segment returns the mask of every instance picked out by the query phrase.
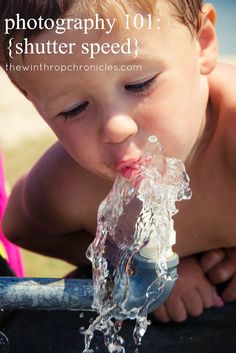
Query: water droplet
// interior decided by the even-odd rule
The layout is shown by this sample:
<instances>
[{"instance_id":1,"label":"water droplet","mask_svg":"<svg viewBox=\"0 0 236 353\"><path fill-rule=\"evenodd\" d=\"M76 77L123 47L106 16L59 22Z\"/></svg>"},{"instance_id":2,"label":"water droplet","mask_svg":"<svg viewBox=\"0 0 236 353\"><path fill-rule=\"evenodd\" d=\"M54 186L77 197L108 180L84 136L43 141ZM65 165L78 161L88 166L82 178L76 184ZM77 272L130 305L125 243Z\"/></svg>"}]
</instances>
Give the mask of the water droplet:
<instances>
[{"instance_id":1,"label":"water droplet","mask_svg":"<svg viewBox=\"0 0 236 353\"><path fill-rule=\"evenodd\" d=\"M89 320L89 323L92 324L94 320L94 318L92 316Z\"/></svg>"},{"instance_id":2,"label":"water droplet","mask_svg":"<svg viewBox=\"0 0 236 353\"><path fill-rule=\"evenodd\" d=\"M80 334L84 334L85 332L85 327L83 326L81 326L79 330Z\"/></svg>"},{"instance_id":3,"label":"water droplet","mask_svg":"<svg viewBox=\"0 0 236 353\"><path fill-rule=\"evenodd\" d=\"M79 316L80 318L84 318L84 313L82 311Z\"/></svg>"}]
</instances>

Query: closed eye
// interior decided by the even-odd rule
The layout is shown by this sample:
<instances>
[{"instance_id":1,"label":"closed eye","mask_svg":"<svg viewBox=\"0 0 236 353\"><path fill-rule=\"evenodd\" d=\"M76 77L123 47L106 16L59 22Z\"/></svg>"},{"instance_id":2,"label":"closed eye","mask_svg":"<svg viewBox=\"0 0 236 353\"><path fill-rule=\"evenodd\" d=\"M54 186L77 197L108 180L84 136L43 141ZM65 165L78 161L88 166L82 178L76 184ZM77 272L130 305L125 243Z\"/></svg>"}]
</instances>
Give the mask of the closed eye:
<instances>
[{"instance_id":1,"label":"closed eye","mask_svg":"<svg viewBox=\"0 0 236 353\"><path fill-rule=\"evenodd\" d=\"M150 79L140 83L134 84L129 84L125 85L125 89L129 91L131 91L138 94L145 92L149 90L154 86L156 79L158 75L157 73L155 76Z\"/></svg>"},{"instance_id":2,"label":"closed eye","mask_svg":"<svg viewBox=\"0 0 236 353\"><path fill-rule=\"evenodd\" d=\"M89 103L90 102L87 101L83 102L84 103L77 105L79 106L76 106L72 109L68 111L61 112L59 115L63 117L66 120L74 117L78 115L84 111L88 105Z\"/></svg>"}]
</instances>

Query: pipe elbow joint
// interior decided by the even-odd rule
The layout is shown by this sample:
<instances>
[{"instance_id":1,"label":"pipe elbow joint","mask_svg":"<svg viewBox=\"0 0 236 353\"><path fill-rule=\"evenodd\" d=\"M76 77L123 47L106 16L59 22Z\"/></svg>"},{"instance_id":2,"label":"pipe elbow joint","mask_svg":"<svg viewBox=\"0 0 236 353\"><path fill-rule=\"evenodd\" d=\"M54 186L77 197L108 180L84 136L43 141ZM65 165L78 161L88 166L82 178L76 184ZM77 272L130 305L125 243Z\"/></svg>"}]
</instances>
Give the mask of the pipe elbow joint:
<instances>
[{"instance_id":1,"label":"pipe elbow joint","mask_svg":"<svg viewBox=\"0 0 236 353\"><path fill-rule=\"evenodd\" d=\"M128 283L126 279L120 281L120 283L114 294L117 301L123 292L124 294L124 286L128 287L128 291L127 291L123 309L130 314L130 318L132 318L132 311L136 315L137 311L149 313L161 306L167 299L174 288L177 278L177 268L179 261L178 254L174 253L167 258L167 268L162 278L158 278L158 270L156 261L144 257L139 254L136 254L134 260L134 265L135 273L129 276ZM122 319L122 315L118 313L117 318Z\"/></svg>"}]
</instances>

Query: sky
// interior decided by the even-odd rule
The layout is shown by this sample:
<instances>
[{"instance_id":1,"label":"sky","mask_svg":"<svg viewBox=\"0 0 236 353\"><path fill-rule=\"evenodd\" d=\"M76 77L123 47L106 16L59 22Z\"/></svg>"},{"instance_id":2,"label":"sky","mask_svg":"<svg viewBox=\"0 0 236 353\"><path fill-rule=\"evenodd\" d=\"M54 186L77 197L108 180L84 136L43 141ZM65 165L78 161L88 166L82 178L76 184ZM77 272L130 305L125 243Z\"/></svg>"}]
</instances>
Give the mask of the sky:
<instances>
[{"instance_id":1,"label":"sky","mask_svg":"<svg viewBox=\"0 0 236 353\"><path fill-rule=\"evenodd\" d=\"M209 0L215 7L217 11L217 15L216 28L217 33L219 42L219 53L222 55L236 55L236 0ZM209 1L204 1L207 2Z\"/></svg>"}]
</instances>

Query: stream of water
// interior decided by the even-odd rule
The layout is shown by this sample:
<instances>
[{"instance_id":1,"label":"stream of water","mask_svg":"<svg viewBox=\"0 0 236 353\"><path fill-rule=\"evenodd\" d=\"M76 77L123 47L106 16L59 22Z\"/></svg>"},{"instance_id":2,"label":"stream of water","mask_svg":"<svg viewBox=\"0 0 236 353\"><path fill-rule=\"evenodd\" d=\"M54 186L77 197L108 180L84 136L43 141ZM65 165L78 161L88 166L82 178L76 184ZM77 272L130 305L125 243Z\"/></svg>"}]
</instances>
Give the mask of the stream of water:
<instances>
[{"instance_id":1,"label":"stream of water","mask_svg":"<svg viewBox=\"0 0 236 353\"><path fill-rule=\"evenodd\" d=\"M136 344L140 345L147 328L150 323L147 319L147 311L150 295L154 287L156 297L161 297L166 281L170 280L167 270L167 260L172 254L172 247L175 242L172 217L176 214L177 210L175 205L176 201L191 198L191 192L189 186L189 179L186 173L184 165L180 160L166 157L159 141L155 136L149 136L142 158L138 162L124 166L126 177L119 175L115 181L112 190L100 206L98 212L96 237L87 250L87 256L91 260L93 268L93 280L94 292L93 307L98 313L97 317L84 332L85 338L85 348L83 353L92 353L90 346L95 330L103 332L105 344L110 353L125 353L123 338L119 335L123 320L127 318L137 320L133 335ZM155 263L155 276L145 292L144 297L134 301L132 291L135 292L135 277L139 256L144 259L150 257Z\"/></svg>"}]
</instances>

